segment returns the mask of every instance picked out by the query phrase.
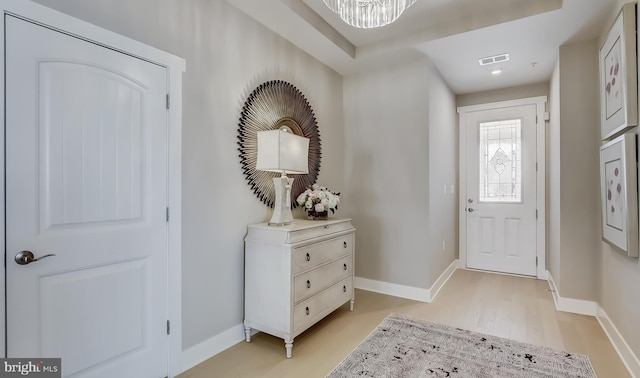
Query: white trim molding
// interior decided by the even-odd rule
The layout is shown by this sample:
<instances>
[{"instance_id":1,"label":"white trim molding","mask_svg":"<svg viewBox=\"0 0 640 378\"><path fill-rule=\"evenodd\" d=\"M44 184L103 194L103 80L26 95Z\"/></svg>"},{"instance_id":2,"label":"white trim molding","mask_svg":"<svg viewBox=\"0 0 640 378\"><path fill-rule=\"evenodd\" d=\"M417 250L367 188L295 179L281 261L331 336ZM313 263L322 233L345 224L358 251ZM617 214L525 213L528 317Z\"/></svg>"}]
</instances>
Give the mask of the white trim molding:
<instances>
[{"instance_id":1,"label":"white trim molding","mask_svg":"<svg viewBox=\"0 0 640 378\"><path fill-rule=\"evenodd\" d=\"M640 377L640 360L630 347L624 338L618 330L602 307L597 306L597 311L596 318L614 347L619 356L632 377Z\"/></svg>"},{"instance_id":2,"label":"white trim molding","mask_svg":"<svg viewBox=\"0 0 640 378\"><path fill-rule=\"evenodd\" d=\"M577 299L562 297L560 294L551 274L547 270L548 281L557 310L560 311L592 316L596 316L598 306L596 302L592 301Z\"/></svg>"},{"instance_id":3,"label":"white trim molding","mask_svg":"<svg viewBox=\"0 0 640 378\"><path fill-rule=\"evenodd\" d=\"M355 288L387 295L409 299L428 303L431 301L429 289L420 288L396 284L382 281L378 281L359 277L354 277L354 286Z\"/></svg>"},{"instance_id":4,"label":"white trim molding","mask_svg":"<svg viewBox=\"0 0 640 378\"><path fill-rule=\"evenodd\" d=\"M10 14L57 30L128 55L165 67L168 73L167 82L171 105L167 111L168 119L167 125L168 135L168 192L167 205L171 211L171 217L168 226L168 317L171 323L171 332L169 336L168 367L169 376L174 376L182 372L182 322L181 313L182 309L181 246L181 215L182 97L182 75L186 68L186 61L174 55L57 11L45 6L29 1L0 0L3 14ZM4 196L4 133L0 133L0 176L3 177L0 186L0 196ZM4 17L0 20L1 26L0 50L4 51ZM5 324L5 301L0 301L0 323ZM0 290L5 291L5 270L0 268ZM5 239L4 215L0 219L0 238ZM5 342L0 342L0 356L5 356ZM0 329L0 339L6 340L5 329L3 325ZM0 104L5 104L4 91L0 91ZM4 119L4 105L0 105L0 118ZM4 203L0 200L0 213L5 214ZM0 67L4 72L4 58L0 63ZM0 76L1 85L4 89L4 77Z\"/></svg>"},{"instance_id":5,"label":"white trim molding","mask_svg":"<svg viewBox=\"0 0 640 378\"><path fill-rule=\"evenodd\" d=\"M186 371L231 347L245 340L244 328L243 324L238 324L185 350L182 353L182 372Z\"/></svg>"},{"instance_id":6,"label":"white trim molding","mask_svg":"<svg viewBox=\"0 0 640 378\"><path fill-rule=\"evenodd\" d=\"M597 320L632 377L640 377L640 359L635 354L602 307L597 302L562 297L559 292L550 272L547 271L549 285L552 292L557 311L569 312L584 315L594 316Z\"/></svg>"},{"instance_id":7,"label":"white trim molding","mask_svg":"<svg viewBox=\"0 0 640 378\"><path fill-rule=\"evenodd\" d=\"M459 260L456 259L450 264L429 289L415 287L374 280L358 277L354 277L354 287L360 289L403 298L429 303L435 299L440 290L459 266Z\"/></svg>"},{"instance_id":8,"label":"white trim molding","mask_svg":"<svg viewBox=\"0 0 640 378\"><path fill-rule=\"evenodd\" d=\"M425 289L356 277L354 279L354 287L360 289L429 303L433 301L441 289L459 266L459 261L456 259L450 264L429 289ZM181 372L188 370L231 347L245 340L244 329L243 325L239 324L197 344L183 351L182 355Z\"/></svg>"},{"instance_id":9,"label":"white trim molding","mask_svg":"<svg viewBox=\"0 0 640 378\"><path fill-rule=\"evenodd\" d=\"M536 278L546 280L545 223L546 216L545 211L546 159L546 136L545 109L547 101L547 96L534 97L474 105L458 107L459 121L458 125L459 133L459 240L459 258L463 267L467 267L467 240L466 210L467 206L466 181L467 174L466 127L467 113L495 109L527 105L536 105L536 159L537 163L536 186L537 216L536 227L536 255L537 259Z\"/></svg>"}]
</instances>

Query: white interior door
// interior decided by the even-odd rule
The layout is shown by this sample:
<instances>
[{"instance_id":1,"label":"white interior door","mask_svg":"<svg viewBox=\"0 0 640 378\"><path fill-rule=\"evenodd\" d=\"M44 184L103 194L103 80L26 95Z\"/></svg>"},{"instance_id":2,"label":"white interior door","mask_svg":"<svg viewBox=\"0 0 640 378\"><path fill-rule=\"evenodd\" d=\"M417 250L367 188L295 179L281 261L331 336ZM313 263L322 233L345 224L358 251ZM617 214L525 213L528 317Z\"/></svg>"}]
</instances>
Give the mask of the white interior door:
<instances>
[{"instance_id":1,"label":"white interior door","mask_svg":"<svg viewBox=\"0 0 640 378\"><path fill-rule=\"evenodd\" d=\"M467 267L471 268L517 274L536 276L536 202L536 105L524 105L495 109L474 111L466 114L466 196L466 237Z\"/></svg>"},{"instance_id":2,"label":"white interior door","mask_svg":"<svg viewBox=\"0 0 640 378\"><path fill-rule=\"evenodd\" d=\"M165 100L167 89L167 69L142 60L18 18L6 16L6 213L7 353L9 357L61 357L64 377L165 377L167 373L167 226L165 214L167 199L167 114ZM36 258L49 254L55 255L21 266L13 257L21 251L32 251Z\"/></svg>"}]
</instances>

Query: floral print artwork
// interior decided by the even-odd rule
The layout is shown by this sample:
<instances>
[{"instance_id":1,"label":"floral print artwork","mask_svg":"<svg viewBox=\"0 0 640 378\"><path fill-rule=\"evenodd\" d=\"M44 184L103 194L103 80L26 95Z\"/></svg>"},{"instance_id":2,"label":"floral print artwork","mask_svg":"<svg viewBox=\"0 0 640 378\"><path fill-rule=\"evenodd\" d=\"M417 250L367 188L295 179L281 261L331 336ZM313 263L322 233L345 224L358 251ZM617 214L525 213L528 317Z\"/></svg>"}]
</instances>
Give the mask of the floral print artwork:
<instances>
[{"instance_id":1,"label":"floral print artwork","mask_svg":"<svg viewBox=\"0 0 640 378\"><path fill-rule=\"evenodd\" d=\"M605 59L604 74L605 84L604 88L605 92L606 118L607 119L611 118L616 113L621 110L623 106L622 83L622 78L620 77L622 73L621 60L621 44L619 38L614 44Z\"/></svg>"},{"instance_id":2,"label":"floral print artwork","mask_svg":"<svg viewBox=\"0 0 640 378\"><path fill-rule=\"evenodd\" d=\"M621 160L617 159L610 162L605 163L606 195L606 207L607 215L606 220L608 225L622 231L623 229L623 212L624 184L622 175Z\"/></svg>"}]
</instances>

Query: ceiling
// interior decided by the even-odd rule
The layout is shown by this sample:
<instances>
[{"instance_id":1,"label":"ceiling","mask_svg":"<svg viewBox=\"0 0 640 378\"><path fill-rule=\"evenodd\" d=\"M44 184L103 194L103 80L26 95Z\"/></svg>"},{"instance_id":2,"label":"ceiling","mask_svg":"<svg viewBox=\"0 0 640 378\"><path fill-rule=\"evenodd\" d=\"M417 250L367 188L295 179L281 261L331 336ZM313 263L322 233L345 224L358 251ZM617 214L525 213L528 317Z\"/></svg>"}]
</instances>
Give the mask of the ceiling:
<instances>
[{"instance_id":1,"label":"ceiling","mask_svg":"<svg viewBox=\"0 0 640 378\"><path fill-rule=\"evenodd\" d=\"M404 12L398 20L391 24L377 29L357 29L346 24L325 6L322 0L226 0L236 7L343 75L394 62L420 54L427 55L456 94L462 94L548 81L558 58L558 47L566 43L593 39L599 36L617 0L419 0ZM477 59L504 53L510 54L510 61L481 67ZM502 68L503 72L496 77L489 73L495 68Z\"/></svg>"}]
</instances>

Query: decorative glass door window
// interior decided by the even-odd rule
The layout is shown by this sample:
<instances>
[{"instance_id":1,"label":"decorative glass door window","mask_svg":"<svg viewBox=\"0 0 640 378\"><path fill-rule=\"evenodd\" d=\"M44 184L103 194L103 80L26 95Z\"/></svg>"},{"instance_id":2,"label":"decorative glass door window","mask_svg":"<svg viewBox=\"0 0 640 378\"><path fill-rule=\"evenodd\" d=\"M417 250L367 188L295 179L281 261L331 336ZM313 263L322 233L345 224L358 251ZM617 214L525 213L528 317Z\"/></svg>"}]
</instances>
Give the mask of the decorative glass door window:
<instances>
[{"instance_id":1,"label":"decorative glass door window","mask_svg":"<svg viewBox=\"0 0 640 378\"><path fill-rule=\"evenodd\" d=\"M522 182L521 161L522 151L521 147L522 135L522 119L511 119L502 121L482 122L479 125L479 202L501 202L518 203L522 202Z\"/></svg>"}]
</instances>

